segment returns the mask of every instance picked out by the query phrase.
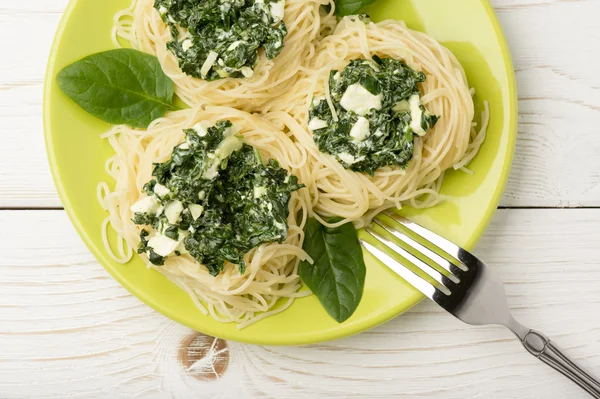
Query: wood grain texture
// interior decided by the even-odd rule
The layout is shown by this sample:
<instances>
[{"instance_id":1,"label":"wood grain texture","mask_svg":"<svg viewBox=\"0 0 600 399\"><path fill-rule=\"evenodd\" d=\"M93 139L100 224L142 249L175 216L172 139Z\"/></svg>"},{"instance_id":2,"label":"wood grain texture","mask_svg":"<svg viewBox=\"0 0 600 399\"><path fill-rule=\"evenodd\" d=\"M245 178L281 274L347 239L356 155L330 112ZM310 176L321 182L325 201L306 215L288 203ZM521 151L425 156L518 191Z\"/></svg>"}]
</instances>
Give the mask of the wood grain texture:
<instances>
[{"instance_id":1,"label":"wood grain texture","mask_svg":"<svg viewBox=\"0 0 600 399\"><path fill-rule=\"evenodd\" d=\"M508 39L514 60L519 90L519 136L513 169L502 206L534 206L555 207L600 206L600 164L596 155L600 150L600 142L597 138L600 128L600 75L596 72L600 55L595 49L600 39L600 31L597 27L597 17L600 13L600 3L596 0L492 0ZM41 110L44 73L52 37L68 0L30 0L18 2L0 0L0 37L9 38L19 31L19 40L2 40L2 48L9 56L0 65L0 116L3 140L0 150L0 207L61 207L48 169L43 141ZM35 29L22 29L23 25L35 26Z\"/></svg>"},{"instance_id":2,"label":"wood grain texture","mask_svg":"<svg viewBox=\"0 0 600 399\"><path fill-rule=\"evenodd\" d=\"M596 67L600 54L591 49L597 48L600 37L596 16L600 14L600 2L593 0L493 0L494 5L509 43L515 66L519 96L519 134L512 172L503 200L503 206L600 206L600 162L596 156L600 151L600 142L597 138L600 131L600 77Z\"/></svg>"},{"instance_id":3,"label":"wood grain texture","mask_svg":"<svg viewBox=\"0 0 600 399\"><path fill-rule=\"evenodd\" d=\"M55 31L68 0L34 0L20 1L0 0L0 47L6 56L0 63L0 114L2 142L0 149L0 207L50 207L61 206L48 168L43 137L42 112L42 99L44 78L47 60ZM14 40L17 33L19 40Z\"/></svg>"},{"instance_id":4,"label":"wood grain texture","mask_svg":"<svg viewBox=\"0 0 600 399\"><path fill-rule=\"evenodd\" d=\"M507 330L492 327L480 328L466 326L426 301L410 312L366 333L329 343L300 347L262 347L229 342L225 345L207 337L198 338L193 332L158 314L129 294L103 270L81 243L63 211L1 211L0 216L0 271L0 398L58 397L105 398L339 398L513 398L586 399L577 387L526 353ZM578 209L570 210L500 210L475 252L497 269L504 280L514 315L522 322L543 331L594 372L600 375L600 247L600 210ZM193 340L195 353L183 362L182 353ZM217 365L197 354L211 351Z\"/></svg>"},{"instance_id":5,"label":"wood grain texture","mask_svg":"<svg viewBox=\"0 0 600 399\"><path fill-rule=\"evenodd\" d=\"M63 211L0 211L0 398L287 398L466 398L499 399L516 398L583 399L587 397L577 387L529 355L505 329L467 327L426 301L401 317L358 336L319 345L286 348L243 345L200 335L161 316L133 297L107 274L79 240ZM519 136L513 169L502 206L560 207L600 207L600 139L600 76L597 72L600 4L598 0L492 0L511 47L519 89ZM600 209L500 210L475 252L501 272L515 316L521 321L546 333L595 374L600 374ZM43 82L49 45L68 0L0 1L0 45L5 56L0 63L0 208L61 207L46 162L41 119Z\"/></svg>"}]
</instances>

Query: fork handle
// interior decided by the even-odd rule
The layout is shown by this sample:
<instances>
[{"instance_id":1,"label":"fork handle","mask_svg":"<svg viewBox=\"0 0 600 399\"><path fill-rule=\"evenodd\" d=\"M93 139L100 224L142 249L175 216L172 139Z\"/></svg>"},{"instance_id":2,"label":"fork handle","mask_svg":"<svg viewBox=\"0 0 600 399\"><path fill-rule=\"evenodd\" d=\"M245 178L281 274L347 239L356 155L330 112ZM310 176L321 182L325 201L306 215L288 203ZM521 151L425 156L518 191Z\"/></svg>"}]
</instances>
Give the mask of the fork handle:
<instances>
[{"instance_id":1,"label":"fork handle","mask_svg":"<svg viewBox=\"0 0 600 399\"><path fill-rule=\"evenodd\" d=\"M594 397L600 399L600 381L585 370L568 357L560 347L553 343L550 339L540 332L531 329L522 340L523 345L531 354L560 372L576 383Z\"/></svg>"}]
</instances>

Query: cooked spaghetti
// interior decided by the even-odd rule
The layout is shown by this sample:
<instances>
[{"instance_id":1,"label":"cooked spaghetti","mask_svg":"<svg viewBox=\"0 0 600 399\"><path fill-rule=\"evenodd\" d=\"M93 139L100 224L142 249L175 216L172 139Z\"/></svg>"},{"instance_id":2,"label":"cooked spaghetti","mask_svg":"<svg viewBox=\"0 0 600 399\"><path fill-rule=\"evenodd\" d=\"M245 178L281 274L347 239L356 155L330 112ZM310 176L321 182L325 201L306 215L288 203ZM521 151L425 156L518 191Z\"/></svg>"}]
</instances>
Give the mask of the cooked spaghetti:
<instances>
[{"instance_id":1,"label":"cooked spaghetti","mask_svg":"<svg viewBox=\"0 0 600 399\"><path fill-rule=\"evenodd\" d=\"M118 262L127 262L131 256L124 248L122 239L129 248L139 248L141 227L134 223L136 214L130 209L143 197L144 185L151 180L155 164L169 160L175 147L185 142L184 130L201 123L210 127L219 121L230 120L245 144L257 149L264 160L273 159L284 169L297 176L306 176L306 153L281 132L280 128L259 117L235 109L215 106L208 106L189 110L178 111L153 122L147 130L137 130L122 126L116 126L104 135L117 153L107 161L107 171L116 183L112 191L106 183L101 183L98 188L99 199L109 215L102 229L108 251ZM158 263L153 259L148 259L148 251L140 255L149 266L159 271L188 292L202 311L223 322L236 322L241 327L283 310L290 305L295 297L306 295L306 292L298 292L301 286L297 271L299 261L306 258L306 254L302 251L303 229L310 207L308 194L305 188L292 193L288 203L287 236L282 243L266 243L251 249L243 255L245 270L227 261L221 269L212 272L189 254L184 253L159 259L163 266L153 266ZM121 239L116 251L111 250L108 238L108 224L112 227ZM283 298L286 303L273 309L278 300Z\"/></svg>"},{"instance_id":2,"label":"cooked spaghetti","mask_svg":"<svg viewBox=\"0 0 600 399\"><path fill-rule=\"evenodd\" d=\"M281 52L271 60L267 58L264 51L260 52L251 76L244 78L237 77L208 81L188 75L181 70L177 56L166 47L174 39L168 24L164 22L156 8L154 0L134 0L130 7L119 12L115 16L113 32L113 41L119 46L118 37L128 41L134 48L157 56L165 73L173 80L176 86L176 94L187 103L193 106L202 104L225 105L248 111L262 111L262 106L283 92L290 91L297 77L297 73L303 62L313 57L315 53L315 41L336 24L333 8L326 14L322 6L330 6L334 0L285 0L283 19L287 32ZM197 65L198 70L202 65Z\"/></svg>"},{"instance_id":3,"label":"cooked spaghetti","mask_svg":"<svg viewBox=\"0 0 600 399\"><path fill-rule=\"evenodd\" d=\"M449 168L461 169L474 157L484 139L488 120L487 103L478 131L473 123L474 103L464 70L454 55L430 36L407 28L403 22L387 20L376 24L355 16L343 18L332 34L322 39L317 46L315 55L303 70L295 88L272 101L273 107L265 110L277 109L276 104L286 103L288 107L272 116L286 121L295 139L309 154L311 180L302 180L309 188L312 198L314 215L324 223L328 217L339 216L343 218L337 225L349 220L360 228L381 210L406 203L416 207L432 206L440 200L439 192L445 170ZM419 83L422 103L432 114L438 115L439 119L433 128L422 137L415 137L413 158L406 168L390 166L380 167L372 176L347 169L333 156L320 152L308 127L308 112L314 99L324 98L333 109L328 84L331 70L342 70L352 60L361 58L371 60L373 56L388 57L404 61L410 68L425 73L426 81Z\"/></svg>"}]
</instances>

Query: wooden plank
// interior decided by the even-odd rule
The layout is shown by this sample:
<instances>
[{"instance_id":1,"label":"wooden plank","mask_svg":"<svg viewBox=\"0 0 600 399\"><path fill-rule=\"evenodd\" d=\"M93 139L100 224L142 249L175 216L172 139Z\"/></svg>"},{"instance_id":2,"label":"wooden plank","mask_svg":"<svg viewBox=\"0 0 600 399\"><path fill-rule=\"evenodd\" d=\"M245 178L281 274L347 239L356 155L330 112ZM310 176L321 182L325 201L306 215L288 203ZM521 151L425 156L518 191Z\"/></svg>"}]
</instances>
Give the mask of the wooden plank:
<instances>
[{"instance_id":1,"label":"wooden plank","mask_svg":"<svg viewBox=\"0 0 600 399\"><path fill-rule=\"evenodd\" d=\"M600 150L597 132L600 125L600 77L596 71L600 56L594 49L600 39L600 32L597 28L597 17L600 13L600 2L592 0L569 1L547 0L493 0L511 48L517 73L520 97L519 137L513 170L502 204L506 206L600 206L600 174L596 155ZM19 40L4 40L4 51L11 56L0 62L0 116L3 142L0 146L0 158L7 167L0 168L0 207L55 207L60 206L48 169L42 137L41 98L45 66L51 40L67 0L30 0L23 2L4 2L0 6L0 36L10 38L19 31ZM35 29L23 29L22 26L35 26ZM564 21L577 21L567 25Z\"/></svg>"},{"instance_id":2,"label":"wooden plank","mask_svg":"<svg viewBox=\"0 0 600 399\"><path fill-rule=\"evenodd\" d=\"M600 206L600 174L596 155L600 150L600 143L597 139L598 126L600 126L600 78L594 65L600 55L589 50L597 47L600 35L595 16L600 15L600 2L592 0L571 1L549 0L493 0L494 5L508 40L515 66L519 96L519 133L512 174L502 202L506 206ZM556 28L564 25L566 21L578 21L561 30Z\"/></svg>"},{"instance_id":3,"label":"wooden plank","mask_svg":"<svg viewBox=\"0 0 600 399\"><path fill-rule=\"evenodd\" d=\"M0 171L0 207L52 207L61 206L48 168L43 137L42 110L43 84L47 60L54 34L68 0L28 0L19 2L0 1L0 37L6 38L2 41L3 51L11 56L3 57L0 66L0 113L2 140L0 147L0 157L2 164Z\"/></svg>"},{"instance_id":4,"label":"wooden plank","mask_svg":"<svg viewBox=\"0 0 600 399\"><path fill-rule=\"evenodd\" d=\"M497 327L468 327L428 302L421 303L410 312L368 332L337 341L302 347L263 347L227 342L225 351L217 355L216 376L205 356L214 340L195 336L193 332L154 312L120 287L89 254L62 211L1 211L0 216L0 271L0 398L34 397L167 398L236 398L417 398L588 398L577 387L525 352L508 331ZM595 373L600 375L600 248L600 209L578 209L570 210L500 210L475 252L496 269L505 281L510 304L517 319L546 333ZM211 354L224 349L225 343L217 343Z\"/></svg>"}]
</instances>

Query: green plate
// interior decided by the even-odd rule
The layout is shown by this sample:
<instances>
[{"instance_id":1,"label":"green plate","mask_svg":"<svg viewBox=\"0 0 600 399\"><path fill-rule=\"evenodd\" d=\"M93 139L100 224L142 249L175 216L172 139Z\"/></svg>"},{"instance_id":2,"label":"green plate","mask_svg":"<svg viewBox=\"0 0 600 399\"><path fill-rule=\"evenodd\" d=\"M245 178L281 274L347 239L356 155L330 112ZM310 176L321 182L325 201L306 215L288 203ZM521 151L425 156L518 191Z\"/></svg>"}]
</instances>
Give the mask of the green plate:
<instances>
[{"instance_id":1,"label":"green plate","mask_svg":"<svg viewBox=\"0 0 600 399\"><path fill-rule=\"evenodd\" d=\"M370 256L366 256L368 270L362 302L352 317L340 325L331 319L314 296L298 299L288 310L239 331L234 324L222 324L198 312L188 295L155 271L147 269L142 261L136 257L126 265L115 263L105 252L101 237L101 224L106 215L96 200L96 187L99 181L111 181L104 171L104 163L112 152L108 143L98 136L110 127L86 113L61 92L54 77L62 67L89 54L113 48L110 37L113 14L128 5L130 0L71 0L56 35L47 70L44 100L44 119L47 150L52 173L64 206L77 230L91 251L110 273L126 288L144 302L170 318L198 331L227 339L251 343L275 345L307 344L339 338L360 332L384 322L406 311L422 299L422 295ZM404 19L411 28L427 32L452 50L465 68L471 85L476 89L476 101L479 111L485 98L490 104L491 119L486 140L470 167L475 172L472 176L461 172L448 173L441 192L448 198L443 204L421 212L409 212L415 220L461 245L471 248L482 234L497 206L508 176L516 137L517 107L515 80L508 48L491 5L485 0L380 0L368 10L375 21L385 18Z\"/></svg>"}]
</instances>

